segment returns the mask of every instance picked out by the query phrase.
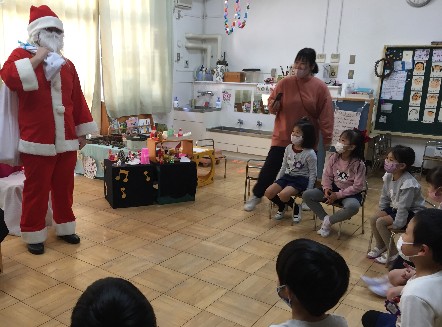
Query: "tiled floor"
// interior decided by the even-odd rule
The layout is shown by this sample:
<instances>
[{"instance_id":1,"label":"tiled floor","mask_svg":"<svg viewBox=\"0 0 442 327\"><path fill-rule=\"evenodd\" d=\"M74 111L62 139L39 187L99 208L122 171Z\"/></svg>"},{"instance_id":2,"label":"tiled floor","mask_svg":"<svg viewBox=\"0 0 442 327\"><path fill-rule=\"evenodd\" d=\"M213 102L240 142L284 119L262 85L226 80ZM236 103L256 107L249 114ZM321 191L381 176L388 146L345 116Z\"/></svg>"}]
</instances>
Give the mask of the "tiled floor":
<instances>
[{"instance_id":1,"label":"tiled floor","mask_svg":"<svg viewBox=\"0 0 442 327\"><path fill-rule=\"evenodd\" d=\"M195 202L160 206L160 205L112 210L103 197L103 181L90 180L81 176L75 177L75 213L77 217L77 231L82 239L80 245L70 245L56 239L52 229L46 244L46 253L39 257L28 253L20 238L9 236L2 244L4 272L0 277L0 326L69 326L72 308L79 296L91 282L106 276L119 276L134 282L152 303L161 327L183 326L187 327L214 326L265 326L290 319L288 308L276 295L275 259L282 245L295 238L306 237L325 243L343 255L351 270L351 286L333 311L346 317L350 326L360 326L361 315L368 309L383 310L383 300L370 293L359 278L364 274L373 276L385 273L385 267L365 258L371 227L366 223L366 234L361 236L360 213L344 225L341 240L337 240L336 230L327 240L313 232L312 212L304 212L303 222L291 227L289 219L278 222L268 218L268 202L264 200L254 212L242 211L243 201L245 161L229 160L226 180L222 178L222 169L219 165L215 182L198 190ZM381 183L380 174L369 178L370 185L366 207L366 218L376 209Z\"/></svg>"}]
</instances>

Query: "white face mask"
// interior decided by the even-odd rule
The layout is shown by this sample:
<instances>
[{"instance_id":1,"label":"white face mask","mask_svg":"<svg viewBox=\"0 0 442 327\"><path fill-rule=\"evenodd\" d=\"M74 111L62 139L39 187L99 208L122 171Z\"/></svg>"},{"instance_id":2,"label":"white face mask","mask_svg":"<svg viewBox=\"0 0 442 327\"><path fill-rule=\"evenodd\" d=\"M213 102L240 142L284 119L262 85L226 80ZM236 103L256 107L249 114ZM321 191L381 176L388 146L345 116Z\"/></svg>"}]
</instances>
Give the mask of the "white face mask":
<instances>
[{"instance_id":1,"label":"white face mask","mask_svg":"<svg viewBox=\"0 0 442 327\"><path fill-rule=\"evenodd\" d=\"M337 142L334 146L337 153L341 154L345 151L344 147L345 149L345 145L343 143L339 142Z\"/></svg>"},{"instance_id":2,"label":"white face mask","mask_svg":"<svg viewBox=\"0 0 442 327\"><path fill-rule=\"evenodd\" d=\"M297 76L299 78L303 78L307 76L308 74L308 70L306 69L294 69L293 71L293 75Z\"/></svg>"},{"instance_id":3,"label":"white face mask","mask_svg":"<svg viewBox=\"0 0 442 327\"><path fill-rule=\"evenodd\" d=\"M411 256L412 257L416 257L420 255L419 254L407 256L404 253L403 255L402 248L401 250L403 244L410 245L414 245L414 243L410 242L404 242L402 236L402 234L398 239L398 240L396 245L400 256L405 260L410 261Z\"/></svg>"},{"instance_id":4,"label":"white face mask","mask_svg":"<svg viewBox=\"0 0 442 327\"><path fill-rule=\"evenodd\" d=\"M303 137L301 136L291 135L291 142L295 145L301 144L303 139Z\"/></svg>"}]
</instances>

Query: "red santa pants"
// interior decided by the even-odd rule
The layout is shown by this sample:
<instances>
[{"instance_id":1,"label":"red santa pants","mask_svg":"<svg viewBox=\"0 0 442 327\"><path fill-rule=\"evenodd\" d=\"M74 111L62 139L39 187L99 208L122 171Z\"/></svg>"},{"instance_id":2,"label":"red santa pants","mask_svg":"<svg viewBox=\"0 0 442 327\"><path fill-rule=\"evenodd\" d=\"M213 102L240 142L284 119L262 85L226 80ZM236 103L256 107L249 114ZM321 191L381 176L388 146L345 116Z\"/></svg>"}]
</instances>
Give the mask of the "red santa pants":
<instances>
[{"instance_id":1,"label":"red santa pants","mask_svg":"<svg viewBox=\"0 0 442 327\"><path fill-rule=\"evenodd\" d=\"M47 236L45 218L48 207L49 193L51 192L53 215L57 235L67 235L75 233L75 217L72 210L74 182L74 170L76 162L76 151L68 151L70 152L60 153L55 156L41 156L22 153L21 157L24 167L25 179L23 192L22 213L20 226L23 240L30 244L43 242Z\"/></svg>"}]
</instances>

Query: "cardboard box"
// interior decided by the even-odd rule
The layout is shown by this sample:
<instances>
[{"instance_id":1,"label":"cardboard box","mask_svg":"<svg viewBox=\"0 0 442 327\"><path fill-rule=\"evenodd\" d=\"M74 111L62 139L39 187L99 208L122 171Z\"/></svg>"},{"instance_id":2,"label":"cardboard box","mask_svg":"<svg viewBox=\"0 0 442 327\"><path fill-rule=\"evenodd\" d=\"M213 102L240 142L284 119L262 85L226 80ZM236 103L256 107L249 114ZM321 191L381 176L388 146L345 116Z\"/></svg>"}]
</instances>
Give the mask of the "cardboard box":
<instances>
[{"instance_id":1,"label":"cardboard box","mask_svg":"<svg viewBox=\"0 0 442 327\"><path fill-rule=\"evenodd\" d=\"M245 82L245 76L246 76L244 72L225 72L224 75L224 82Z\"/></svg>"}]
</instances>

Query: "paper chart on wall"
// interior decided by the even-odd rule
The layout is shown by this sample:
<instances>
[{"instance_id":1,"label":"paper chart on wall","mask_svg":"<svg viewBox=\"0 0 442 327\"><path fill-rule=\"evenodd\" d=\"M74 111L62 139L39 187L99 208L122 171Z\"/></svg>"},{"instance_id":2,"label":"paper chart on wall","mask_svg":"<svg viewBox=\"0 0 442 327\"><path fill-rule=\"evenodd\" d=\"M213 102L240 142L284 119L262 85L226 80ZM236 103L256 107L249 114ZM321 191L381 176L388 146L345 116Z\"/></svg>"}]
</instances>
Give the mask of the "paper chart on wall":
<instances>
[{"instance_id":1,"label":"paper chart on wall","mask_svg":"<svg viewBox=\"0 0 442 327\"><path fill-rule=\"evenodd\" d=\"M406 82L407 75L407 71L398 71L392 73L389 77L384 80L382 86L381 99L390 100L402 100L403 98L404 90Z\"/></svg>"},{"instance_id":2,"label":"paper chart on wall","mask_svg":"<svg viewBox=\"0 0 442 327\"><path fill-rule=\"evenodd\" d=\"M340 136L343 131L349 129L358 128L361 115L361 113L359 112L340 110L336 110L334 117L334 129L333 133L332 144L336 144Z\"/></svg>"},{"instance_id":3,"label":"paper chart on wall","mask_svg":"<svg viewBox=\"0 0 442 327\"><path fill-rule=\"evenodd\" d=\"M442 49L434 49L433 51L432 60L433 62L438 61L442 61Z\"/></svg>"}]
</instances>

